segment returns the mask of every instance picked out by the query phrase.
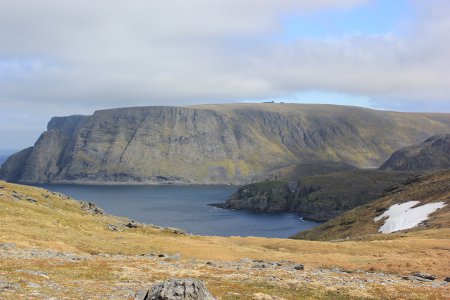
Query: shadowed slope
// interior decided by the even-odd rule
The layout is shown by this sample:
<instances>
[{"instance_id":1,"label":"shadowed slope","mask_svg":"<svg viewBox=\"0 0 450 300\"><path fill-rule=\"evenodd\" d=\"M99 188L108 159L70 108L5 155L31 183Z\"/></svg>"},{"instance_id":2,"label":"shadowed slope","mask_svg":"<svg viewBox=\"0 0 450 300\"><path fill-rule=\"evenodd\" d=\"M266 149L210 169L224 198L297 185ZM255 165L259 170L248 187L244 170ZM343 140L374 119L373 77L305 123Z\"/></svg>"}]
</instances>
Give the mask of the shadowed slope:
<instances>
[{"instance_id":1,"label":"shadowed slope","mask_svg":"<svg viewBox=\"0 0 450 300\"><path fill-rule=\"evenodd\" d=\"M0 171L0 176L10 181L24 182L121 183L244 183L250 179L293 164L325 160L345 162L361 167L377 167L394 151L402 147L416 143L428 136L450 130L450 114L425 114L386 112L353 107L325 105L275 104L237 104L233 105L204 105L192 107L148 107L113 109L98 111L91 116L75 116L52 119L48 126L33 148L20 155L11 156Z\"/></svg>"}]
</instances>

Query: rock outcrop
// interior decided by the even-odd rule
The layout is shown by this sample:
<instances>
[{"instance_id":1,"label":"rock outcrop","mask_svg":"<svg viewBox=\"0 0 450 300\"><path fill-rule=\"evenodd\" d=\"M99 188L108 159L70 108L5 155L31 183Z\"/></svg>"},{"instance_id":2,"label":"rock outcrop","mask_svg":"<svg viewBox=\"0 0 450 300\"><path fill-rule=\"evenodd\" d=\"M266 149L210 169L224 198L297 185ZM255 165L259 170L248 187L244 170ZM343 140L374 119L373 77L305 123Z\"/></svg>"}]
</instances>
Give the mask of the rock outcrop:
<instances>
[{"instance_id":1,"label":"rock outcrop","mask_svg":"<svg viewBox=\"0 0 450 300\"><path fill-rule=\"evenodd\" d=\"M268 212L279 212L286 211L299 213L306 219L321 222L326 221L335 217L343 212L381 197L386 190L393 186L401 183L413 175L413 173L405 172L389 172L373 170L366 170L352 169L317 175L305 176L301 174L287 179L266 181L241 186L225 203L214 205L223 208L241 210L248 210Z\"/></svg>"},{"instance_id":2,"label":"rock outcrop","mask_svg":"<svg viewBox=\"0 0 450 300\"><path fill-rule=\"evenodd\" d=\"M380 168L382 170L409 171L432 171L437 170L450 169L450 133L446 134L440 134L431 137L419 144L403 148L395 152Z\"/></svg>"},{"instance_id":3,"label":"rock outcrop","mask_svg":"<svg viewBox=\"0 0 450 300\"><path fill-rule=\"evenodd\" d=\"M166 281L159 284L154 285L150 290L144 291L138 291L135 296L134 300L216 300L208 290L202 281L194 279L170 279Z\"/></svg>"},{"instance_id":4,"label":"rock outcrop","mask_svg":"<svg viewBox=\"0 0 450 300\"><path fill-rule=\"evenodd\" d=\"M0 177L12 182L39 183L167 183L237 184L248 183L250 179L284 167L304 162L323 160L346 162L361 167L378 167L393 151L418 142L431 135L450 131L450 114L417 114L385 112L353 107L324 105L274 104L240 104L236 105L205 105L194 107L140 107L96 111L92 116L54 117L49 123L47 129L33 146L10 157L3 165L0 171Z\"/></svg>"}]
</instances>

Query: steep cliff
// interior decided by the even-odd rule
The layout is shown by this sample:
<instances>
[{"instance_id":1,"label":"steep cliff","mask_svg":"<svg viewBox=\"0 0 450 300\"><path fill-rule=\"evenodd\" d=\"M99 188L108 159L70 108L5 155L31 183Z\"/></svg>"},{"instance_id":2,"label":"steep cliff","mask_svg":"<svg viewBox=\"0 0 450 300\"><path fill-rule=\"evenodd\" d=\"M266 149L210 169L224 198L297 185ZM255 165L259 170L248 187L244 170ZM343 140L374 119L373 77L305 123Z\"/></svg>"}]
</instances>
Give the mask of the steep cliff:
<instances>
[{"instance_id":1,"label":"steep cliff","mask_svg":"<svg viewBox=\"0 0 450 300\"><path fill-rule=\"evenodd\" d=\"M11 181L35 183L41 182L104 183L244 183L250 179L280 168L304 162L323 160L347 162L360 167L371 167L380 165L392 152L402 147L416 143L433 134L450 131L450 114L417 114L385 112L352 107L324 105L270 104L237 104L233 105L207 105L192 107L140 107L97 111L91 116L75 116L51 119L48 127L33 147L9 158L2 167L0 176Z\"/></svg>"},{"instance_id":2,"label":"steep cliff","mask_svg":"<svg viewBox=\"0 0 450 300\"><path fill-rule=\"evenodd\" d=\"M306 219L317 221L327 221L346 211L358 206L368 203L382 196L384 192L394 185L399 184L415 174L407 172L392 172L373 170L361 170L357 169L349 170L342 169L324 174L316 173L309 175L300 173L294 178L279 180L271 180L242 186L223 204L215 205L221 208L270 212L279 212L283 211L298 212ZM323 170L328 170L326 163ZM301 165L296 167L301 168Z\"/></svg>"},{"instance_id":3,"label":"steep cliff","mask_svg":"<svg viewBox=\"0 0 450 300\"><path fill-rule=\"evenodd\" d=\"M419 144L403 148L395 152L380 168L382 170L390 170L403 171L407 170L416 171L426 171L450 169L450 133L445 134L440 134L431 137Z\"/></svg>"}]
</instances>

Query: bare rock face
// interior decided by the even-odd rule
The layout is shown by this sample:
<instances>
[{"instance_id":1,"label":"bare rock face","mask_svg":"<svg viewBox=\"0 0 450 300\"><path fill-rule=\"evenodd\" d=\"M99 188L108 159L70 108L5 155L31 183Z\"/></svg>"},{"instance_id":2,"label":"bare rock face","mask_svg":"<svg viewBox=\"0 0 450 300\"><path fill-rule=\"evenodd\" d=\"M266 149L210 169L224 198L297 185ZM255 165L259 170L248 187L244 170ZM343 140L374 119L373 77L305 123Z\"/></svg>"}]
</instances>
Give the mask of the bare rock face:
<instances>
[{"instance_id":1,"label":"bare rock face","mask_svg":"<svg viewBox=\"0 0 450 300\"><path fill-rule=\"evenodd\" d=\"M147 291L138 291L135 297L135 300L217 300L212 295L207 289L203 282L195 279L171 279L156 285L151 289Z\"/></svg>"},{"instance_id":2,"label":"bare rock face","mask_svg":"<svg viewBox=\"0 0 450 300\"><path fill-rule=\"evenodd\" d=\"M299 172L281 180L272 180L243 185L222 204L212 204L216 206L227 209L260 211L267 212L278 212L287 211L300 213L304 219L321 222L329 220L350 209L370 202L382 196L389 188L400 184L415 174L410 172L393 172L374 170L366 170L338 168L332 173L326 162L323 166L324 174L305 175ZM318 167L313 172L317 172L322 168Z\"/></svg>"},{"instance_id":3,"label":"bare rock face","mask_svg":"<svg viewBox=\"0 0 450 300\"><path fill-rule=\"evenodd\" d=\"M405 171L432 171L437 170L450 169L450 133L446 134L442 134L433 136L419 144L403 148L395 152L380 168L382 170Z\"/></svg>"},{"instance_id":4,"label":"bare rock face","mask_svg":"<svg viewBox=\"0 0 450 300\"><path fill-rule=\"evenodd\" d=\"M416 143L433 134L450 131L450 114L416 114L384 112L352 107L324 105L274 104L206 105L194 107L144 107L113 109L97 111L92 116L74 116L53 118L48 125L47 131L43 133L33 147L24 150L10 157L0 168L0 177L12 182L35 183L140 183L145 184L158 183L237 184L248 183L250 178L261 176L275 170L300 163L329 160L348 163L361 167L377 167L393 152L402 147Z\"/></svg>"}]
</instances>

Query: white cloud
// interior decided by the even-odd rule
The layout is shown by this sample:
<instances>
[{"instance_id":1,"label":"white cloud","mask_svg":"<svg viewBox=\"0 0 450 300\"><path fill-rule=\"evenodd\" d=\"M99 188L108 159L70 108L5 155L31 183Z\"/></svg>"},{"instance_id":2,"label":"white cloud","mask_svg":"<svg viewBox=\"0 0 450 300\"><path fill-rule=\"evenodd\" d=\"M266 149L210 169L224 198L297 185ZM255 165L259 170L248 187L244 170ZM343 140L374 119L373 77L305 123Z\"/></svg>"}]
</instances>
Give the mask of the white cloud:
<instances>
[{"instance_id":1,"label":"white cloud","mask_svg":"<svg viewBox=\"0 0 450 300\"><path fill-rule=\"evenodd\" d=\"M449 110L450 79L450 2L442 0L413 2L418 13L414 19L408 20L400 34L346 36L329 39L300 39L288 42L283 41L283 17L288 14L299 14L326 9L348 9L368 2L368 0L320 0L316 1L282 0L185 0L163 1L81 0L77 1L59 0L0 0L0 105L5 106L26 108L33 112L42 111L42 116L53 114L88 113L95 109L120 106L235 101L241 99L278 97L314 90L342 93L368 98L377 105L388 107L426 108L431 101L435 107L444 106Z\"/></svg>"}]
</instances>

